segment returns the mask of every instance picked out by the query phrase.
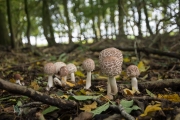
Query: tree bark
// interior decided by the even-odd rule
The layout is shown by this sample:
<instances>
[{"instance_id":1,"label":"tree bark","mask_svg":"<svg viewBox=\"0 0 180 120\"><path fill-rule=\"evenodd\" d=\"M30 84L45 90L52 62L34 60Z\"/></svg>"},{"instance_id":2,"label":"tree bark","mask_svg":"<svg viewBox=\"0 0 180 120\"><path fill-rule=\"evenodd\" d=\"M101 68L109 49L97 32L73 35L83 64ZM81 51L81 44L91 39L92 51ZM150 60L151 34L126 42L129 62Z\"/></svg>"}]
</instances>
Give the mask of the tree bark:
<instances>
[{"instance_id":1,"label":"tree bark","mask_svg":"<svg viewBox=\"0 0 180 120\"><path fill-rule=\"evenodd\" d=\"M13 83L11 83L2 79L0 79L0 89L2 89L12 93L14 93L27 96L36 101L39 101L44 103L47 104L54 106L56 106L62 109L71 109L77 106L77 103L74 101L70 101L57 98L54 98L50 96L34 90L25 86L21 86Z\"/></svg>"},{"instance_id":2,"label":"tree bark","mask_svg":"<svg viewBox=\"0 0 180 120\"><path fill-rule=\"evenodd\" d=\"M119 31L118 35L121 36L119 35L124 35L125 33L124 34L124 29L123 22L124 16L123 7L122 9L124 2L124 0L118 0L118 7L119 17L118 15L119 19L118 26L119 27Z\"/></svg>"},{"instance_id":3,"label":"tree bark","mask_svg":"<svg viewBox=\"0 0 180 120\"><path fill-rule=\"evenodd\" d=\"M146 5L146 0L143 0L144 6L143 4L144 8L144 11L146 24L148 30L151 36L152 34L153 36L153 33L150 26L148 18L149 16L148 15L147 6L146 8L147 3Z\"/></svg>"},{"instance_id":4,"label":"tree bark","mask_svg":"<svg viewBox=\"0 0 180 120\"><path fill-rule=\"evenodd\" d=\"M44 33L44 35L46 38L49 46L52 46L56 44L54 35L54 31L52 26L51 17L49 12L48 1L46 0L41 1L43 2L42 11L42 18L43 18L42 22Z\"/></svg>"},{"instance_id":5,"label":"tree bark","mask_svg":"<svg viewBox=\"0 0 180 120\"><path fill-rule=\"evenodd\" d=\"M26 34L28 42L28 45L31 46L30 38L30 34L31 24L29 15L28 6L28 1L26 0L24 0L24 3L25 7L24 7L26 15L27 21L27 29Z\"/></svg>"},{"instance_id":6,"label":"tree bark","mask_svg":"<svg viewBox=\"0 0 180 120\"><path fill-rule=\"evenodd\" d=\"M10 1L8 0L6 1L7 7L8 21L10 33L11 45L12 48L15 48L15 43L14 40L15 42L14 38L14 34L12 26L11 15L11 10Z\"/></svg>"},{"instance_id":7,"label":"tree bark","mask_svg":"<svg viewBox=\"0 0 180 120\"><path fill-rule=\"evenodd\" d=\"M68 6L68 0L63 0L64 9L64 13L66 18L68 29L69 45L70 44L74 43L72 41L72 36L71 23L69 17L68 9L67 4Z\"/></svg>"},{"instance_id":8,"label":"tree bark","mask_svg":"<svg viewBox=\"0 0 180 120\"><path fill-rule=\"evenodd\" d=\"M141 24L142 17L141 14L141 5L142 7L141 3L143 2L139 1L135 1L136 5L136 7L138 15L137 28L138 26L138 36L141 37L142 37Z\"/></svg>"}]
</instances>

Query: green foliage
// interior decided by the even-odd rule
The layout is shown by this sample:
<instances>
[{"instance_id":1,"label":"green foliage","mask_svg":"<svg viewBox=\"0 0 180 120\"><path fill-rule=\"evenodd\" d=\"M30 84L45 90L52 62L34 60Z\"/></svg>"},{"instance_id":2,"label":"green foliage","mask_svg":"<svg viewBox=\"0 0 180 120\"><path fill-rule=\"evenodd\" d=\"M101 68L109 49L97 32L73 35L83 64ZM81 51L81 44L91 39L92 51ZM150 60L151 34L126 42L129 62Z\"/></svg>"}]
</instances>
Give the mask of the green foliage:
<instances>
[{"instance_id":1,"label":"green foliage","mask_svg":"<svg viewBox=\"0 0 180 120\"><path fill-rule=\"evenodd\" d=\"M127 113L131 113L132 110L136 110L140 109L137 105L133 105L134 101L133 100L129 101L125 100L121 100L120 104L122 105L124 109Z\"/></svg>"},{"instance_id":2,"label":"green foliage","mask_svg":"<svg viewBox=\"0 0 180 120\"><path fill-rule=\"evenodd\" d=\"M109 107L110 103L108 102L104 104L103 105L96 108L95 110L91 111L92 112L94 116L101 113L101 112L106 111Z\"/></svg>"},{"instance_id":3,"label":"green foliage","mask_svg":"<svg viewBox=\"0 0 180 120\"><path fill-rule=\"evenodd\" d=\"M54 111L60 109L57 107L53 106L49 106L49 107L44 110L43 110L42 114L44 115Z\"/></svg>"},{"instance_id":4,"label":"green foliage","mask_svg":"<svg viewBox=\"0 0 180 120\"><path fill-rule=\"evenodd\" d=\"M101 96L90 96L80 95L78 96L70 96L69 99L81 100L85 100L96 99L100 97Z\"/></svg>"}]
</instances>

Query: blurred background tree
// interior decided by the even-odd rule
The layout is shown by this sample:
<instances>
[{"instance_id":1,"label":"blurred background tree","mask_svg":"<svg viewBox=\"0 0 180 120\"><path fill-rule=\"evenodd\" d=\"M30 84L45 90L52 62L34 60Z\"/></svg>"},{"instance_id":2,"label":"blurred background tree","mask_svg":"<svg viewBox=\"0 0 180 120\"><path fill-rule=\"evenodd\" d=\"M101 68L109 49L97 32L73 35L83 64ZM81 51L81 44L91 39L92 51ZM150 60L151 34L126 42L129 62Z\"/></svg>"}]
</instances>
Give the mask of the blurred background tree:
<instances>
[{"instance_id":1,"label":"blurred background tree","mask_svg":"<svg viewBox=\"0 0 180 120\"><path fill-rule=\"evenodd\" d=\"M164 39L168 36L178 36L180 31L180 3L179 5L180 0L140 0L136 1L130 0L75 0L23 0L0 0L0 34L1 38L0 41L0 45L6 46L10 46L14 48L22 47L27 45L30 46L34 45L37 46L45 46L43 45L53 46L59 44L89 43L95 43L104 40L113 40L120 41L124 39L129 40L150 40L150 47L157 43L160 38Z\"/></svg>"}]
</instances>

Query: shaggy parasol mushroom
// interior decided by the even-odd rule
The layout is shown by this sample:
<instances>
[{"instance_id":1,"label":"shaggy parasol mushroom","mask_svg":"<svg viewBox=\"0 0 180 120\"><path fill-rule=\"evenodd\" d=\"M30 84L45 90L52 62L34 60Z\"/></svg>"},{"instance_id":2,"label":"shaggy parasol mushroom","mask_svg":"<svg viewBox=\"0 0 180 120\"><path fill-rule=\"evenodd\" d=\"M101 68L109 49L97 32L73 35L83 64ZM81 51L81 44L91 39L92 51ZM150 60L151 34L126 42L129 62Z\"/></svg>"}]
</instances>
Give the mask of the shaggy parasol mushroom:
<instances>
[{"instance_id":1,"label":"shaggy parasol mushroom","mask_svg":"<svg viewBox=\"0 0 180 120\"><path fill-rule=\"evenodd\" d=\"M55 74L56 70L56 68L54 64L50 62L44 65L44 71L47 75L48 73L48 79L47 88L46 89L48 90L52 87L54 86L53 81L53 75Z\"/></svg>"},{"instance_id":2,"label":"shaggy parasol mushroom","mask_svg":"<svg viewBox=\"0 0 180 120\"><path fill-rule=\"evenodd\" d=\"M15 83L21 85L23 85L20 81L23 79L20 74L16 73L18 74L14 74L14 76L13 76L16 81Z\"/></svg>"},{"instance_id":3,"label":"shaggy parasol mushroom","mask_svg":"<svg viewBox=\"0 0 180 120\"><path fill-rule=\"evenodd\" d=\"M123 57L122 53L119 49L112 47L111 48L107 48L103 50L99 53L99 58L100 68L102 68L102 61L107 57L115 57L119 59L121 63L120 64L121 67L123 62ZM109 79L108 78L107 87L107 94L110 94L111 92L111 88Z\"/></svg>"},{"instance_id":4,"label":"shaggy parasol mushroom","mask_svg":"<svg viewBox=\"0 0 180 120\"><path fill-rule=\"evenodd\" d=\"M136 91L140 91L138 89L138 82L136 76L137 78L140 74L140 72L137 66L135 65L131 65L129 66L128 66L126 70L127 74L127 76L131 77L131 81L132 89L134 88Z\"/></svg>"},{"instance_id":5,"label":"shaggy parasol mushroom","mask_svg":"<svg viewBox=\"0 0 180 120\"><path fill-rule=\"evenodd\" d=\"M123 62L123 57L122 53L119 49L112 47L111 48L107 48L103 50L99 53L99 62L101 66L101 64L103 59L107 57L111 57L110 56L119 58L121 61L121 65Z\"/></svg>"},{"instance_id":6,"label":"shaggy parasol mushroom","mask_svg":"<svg viewBox=\"0 0 180 120\"><path fill-rule=\"evenodd\" d=\"M56 68L56 70L55 74L58 75L54 78L54 82L58 85L63 86L61 85L66 85L66 81L67 77L66 75L65 77L63 72L67 73L66 72L67 68L66 68L66 64L63 62L58 62L54 63L54 64ZM62 81L58 80L60 79L55 79L56 77L61 78ZM62 70L64 70L65 68L65 71ZM62 68L62 69L61 70L61 68ZM62 75L63 75L63 76L62 77Z\"/></svg>"},{"instance_id":7,"label":"shaggy parasol mushroom","mask_svg":"<svg viewBox=\"0 0 180 120\"><path fill-rule=\"evenodd\" d=\"M87 71L86 85L85 88L88 89L91 87L91 70L92 72L95 68L95 64L93 60L89 58L88 58L84 60L82 64L83 69Z\"/></svg>"},{"instance_id":8,"label":"shaggy parasol mushroom","mask_svg":"<svg viewBox=\"0 0 180 120\"><path fill-rule=\"evenodd\" d=\"M61 78L62 86L65 86L67 81L67 76L69 72L68 71L67 66L63 66L60 68L59 75L62 79Z\"/></svg>"},{"instance_id":9,"label":"shaggy parasol mushroom","mask_svg":"<svg viewBox=\"0 0 180 120\"><path fill-rule=\"evenodd\" d=\"M69 72L69 73L71 76L71 81L74 82L75 82L75 77L74 72L78 71L77 70L76 66L74 64L70 63L68 65L67 63L67 68Z\"/></svg>"},{"instance_id":10,"label":"shaggy parasol mushroom","mask_svg":"<svg viewBox=\"0 0 180 120\"><path fill-rule=\"evenodd\" d=\"M118 90L117 88L117 84L116 81L115 76L121 73L122 69L122 59L116 58L118 57L114 57L110 56L112 57L107 57L102 60L101 63L101 67L102 73L108 76L107 94L113 94L113 95L117 94Z\"/></svg>"}]
</instances>

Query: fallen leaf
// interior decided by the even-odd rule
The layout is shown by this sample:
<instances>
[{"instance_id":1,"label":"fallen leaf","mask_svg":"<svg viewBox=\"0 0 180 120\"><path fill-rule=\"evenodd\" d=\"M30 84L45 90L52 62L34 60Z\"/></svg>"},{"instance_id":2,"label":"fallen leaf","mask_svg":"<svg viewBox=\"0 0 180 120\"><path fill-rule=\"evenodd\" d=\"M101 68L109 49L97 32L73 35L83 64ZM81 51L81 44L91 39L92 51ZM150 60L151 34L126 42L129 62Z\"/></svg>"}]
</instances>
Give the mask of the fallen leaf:
<instances>
[{"instance_id":1,"label":"fallen leaf","mask_svg":"<svg viewBox=\"0 0 180 120\"><path fill-rule=\"evenodd\" d=\"M74 87L76 85L72 83L71 83L67 81L66 80L66 84L71 87Z\"/></svg>"},{"instance_id":2,"label":"fallen leaf","mask_svg":"<svg viewBox=\"0 0 180 120\"><path fill-rule=\"evenodd\" d=\"M82 108L79 109L81 110L85 110L83 111L89 112L93 109L97 108L97 102L95 100L92 104L88 105L84 105L84 107Z\"/></svg>"},{"instance_id":3,"label":"fallen leaf","mask_svg":"<svg viewBox=\"0 0 180 120\"><path fill-rule=\"evenodd\" d=\"M75 75L81 77L85 77L85 76L82 72L78 70L78 71L75 72Z\"/></svg>"},{"instance_id":4,"label":"fallen leaf","mask_svg":"<svg viewBox=\"0 0 180 120\"><path fill-rule=\"evenodd\" d=\"M125 62L126 63L131 61L128 57L124 57L126 58L123 58L123 62Z\"/></svg>"},{"instance_id":5,"label":"fallen leaf","mask_svg":"<svg viewBox=\"0 0 180 120\"><path fill-rule=\"evenodd\" d=\"M143 116L147 116L150 112L154 112L157 111L162 110L160 106L162 105L160 104L156 104L154 105L148 105L145 110L143 114L139 115L142 117Z\"/></svg>"},{"instance_id":6,"label":"fallen leaf","mask_svg":"<svg viewBox=\"0 0 180 120\"><path fill-rule=\"evenodd\" d=\"M124 91L123 92L127 95L134 95L135 92L127 88L126 88L122 90Z\"/></svg>"},{"instance_id":7,"label":"fallen leaf","mask_svg":"<svg viewBox=\"0 0 180 120\"><path fill-rule=\"evenodd\" d=\"M156 98L157 96L147 89L146 90L147 94L152 97Z\"/></svg>"},{"instance_id":8,"label":"fallen leaf","mask_svg":"<svg viewBox=\"0 0 180 120\"><path fill-rule=\"evenodd\" d=\"M13 78L9 80L11 83L16 83L16 80Z\"/></svg>"},{"instance_id":9,"label":"fallen leaf","mask_svg":"<svg viewBox=\"0 0 180 120\"><path fill-rule=\"evenodd\" d=\"M40 87L39 86L36 81L32 81L34 82L31 82L30 87L31 87L35 90L39 90Z\"/></svg>"},{"instance_id":10,"label":"fallen leaf","mask_svg":"<svg viewBox=\"0 0 180 120\"><path fill-rule=\"evenodd\" d=\"M140 72L144 72L148 70L149 69L149 65L147 68L142 61L140 61L137 66L138 66L138 67L140 71Z\"/></svg>"},{"instance_id":11,"label":"fallen leaf","mask_svg":"<svg viewBox=\"0 0 180 120\"><path fill-rule=\"evenodd\" d=\"M86 81L81 79L82 80L79 80L77 84L80 85L82 85L86 83Z\"/></svg>"},{"instance_id":12,"label":"fallen leaf","mask_svg":"<svg viewBox=\"0 0 180 120\"><path fill-rule=\"evenodd\" d=\"M164 94L166 95L160 94L158 94L158 98L161 99L167 99L173 102L180 102L180 98L178 94L173 94L169 95L168 93L168 95Z\"/></svg>"}]
</instances>

